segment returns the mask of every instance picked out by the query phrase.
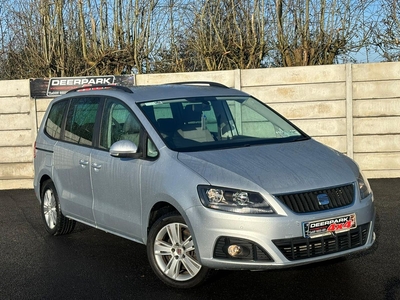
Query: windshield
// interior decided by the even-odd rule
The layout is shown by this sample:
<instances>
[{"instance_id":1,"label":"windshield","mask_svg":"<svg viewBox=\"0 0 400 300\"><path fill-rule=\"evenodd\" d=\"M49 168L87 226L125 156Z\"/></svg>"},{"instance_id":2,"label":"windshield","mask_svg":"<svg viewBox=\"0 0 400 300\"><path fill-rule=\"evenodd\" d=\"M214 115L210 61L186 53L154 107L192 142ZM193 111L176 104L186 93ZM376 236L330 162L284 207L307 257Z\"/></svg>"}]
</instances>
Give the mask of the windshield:
<instances>
[{"instance_id":1,"label":"windshield","mask_svg":"<svg viewBox=\"0 0 400 300\"><path fill-rule=\"evenodd\" d=\"M183 99L177 99L147 102L140 104L141 109L170 149L178 151L194 151L248 146L264 144L291 142L308 138L305 134L267 106L252 97L199 97Z\"/></svg>"}]
</instances>

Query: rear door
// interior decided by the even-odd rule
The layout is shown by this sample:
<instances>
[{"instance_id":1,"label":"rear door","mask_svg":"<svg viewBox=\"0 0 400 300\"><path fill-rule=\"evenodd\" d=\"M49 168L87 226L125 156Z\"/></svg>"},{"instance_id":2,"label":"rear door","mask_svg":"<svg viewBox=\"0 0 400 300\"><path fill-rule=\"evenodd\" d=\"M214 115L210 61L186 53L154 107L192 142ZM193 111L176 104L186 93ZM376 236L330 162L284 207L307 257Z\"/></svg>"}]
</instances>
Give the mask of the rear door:
<instances>
[{"instance_id":1,"label":"rear door","mask_svg":"<svg viewBox=\"0 0 400 300\"><path fill-rule=\"evenodd\" d=\"M61 139L54 148L54 177L61 201L62 209L65 214L76 218L82 221L90 224L94 224L94 218L92 209L93 203L92 187L90 178L91 172L90 157L95 134L95 122L98 112L100 104L100 97L79 97L71 99L65 123L65 128Z\"/></svg>"}]
</instances>

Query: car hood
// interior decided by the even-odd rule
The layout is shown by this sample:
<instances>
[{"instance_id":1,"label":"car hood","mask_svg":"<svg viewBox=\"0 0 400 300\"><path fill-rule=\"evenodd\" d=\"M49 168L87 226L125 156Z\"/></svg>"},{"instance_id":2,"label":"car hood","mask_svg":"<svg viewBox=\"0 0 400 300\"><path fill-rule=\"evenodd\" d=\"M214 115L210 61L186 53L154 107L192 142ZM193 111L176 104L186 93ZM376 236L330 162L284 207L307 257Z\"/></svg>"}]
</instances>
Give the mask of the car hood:
<instances>
[{"instance_id":1,"label":"car hood","mask_svg":"<svg viewBox=\"0 0 400 300\"><path fill-rule=\"evenodd\" d=\"M277 194L319 189L322 188L347 184L355 181L358 174L358 168L352 160L336 151L313 140L308 140L289 143L254 146L240 148L195 152L182 152L178 154L178 159L184 164L200 175L212 185L243 189L256 190L260 187L271 194Z\"/></svg>"}]
</instances>

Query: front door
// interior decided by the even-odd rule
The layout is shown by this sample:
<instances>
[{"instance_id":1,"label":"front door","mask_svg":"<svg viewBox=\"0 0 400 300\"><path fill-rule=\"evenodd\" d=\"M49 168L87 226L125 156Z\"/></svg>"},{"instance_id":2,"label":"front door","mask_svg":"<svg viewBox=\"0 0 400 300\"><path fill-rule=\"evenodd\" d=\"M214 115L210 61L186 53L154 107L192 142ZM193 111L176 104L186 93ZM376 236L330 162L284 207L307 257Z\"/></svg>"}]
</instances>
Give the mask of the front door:
<instances>
[{"instance_id":1,"label":"front door","mask_svg":"<svg viewBox=\"0 0 400 300\"><path fill-rule=\"evenodd\" d=\"M140 178L142 159L133 159L112 157L109 153L109 149L113 143L119 140L129 140L139 146L140 125L133 113L125 106L115 98L106 99L102 121L100 135L100 149L93 149L91 157L92 181L94 201L94 214L97 226L103 229L111 231L120 235L135 239L139 239L141 235L141 213L140 190Z\"/></svg>"}]
</instances>

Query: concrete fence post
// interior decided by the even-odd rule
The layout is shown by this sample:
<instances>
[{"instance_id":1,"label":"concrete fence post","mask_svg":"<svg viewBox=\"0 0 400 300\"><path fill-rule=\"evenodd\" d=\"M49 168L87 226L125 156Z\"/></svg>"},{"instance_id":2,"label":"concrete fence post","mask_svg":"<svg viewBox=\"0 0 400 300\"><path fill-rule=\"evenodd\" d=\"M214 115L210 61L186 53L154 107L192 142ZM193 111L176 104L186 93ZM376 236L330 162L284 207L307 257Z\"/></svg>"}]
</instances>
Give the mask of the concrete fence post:
<instances>
[{"instance_id":1,"label":"concrete fence post","mask_svg":"<svg viewBox=\"0 0 400 300\"><path fill-rule=\"evenodd\" d=\"M352 64L346 64L346 69L345 67L346 73L346 125L347 129L346 134L346 147L347 155L351 158L355 157L354 156L354 142L353 119L353 87L352 68Z\"/></svg>"},{"instance_id":2,"label":"concrete fence post","mask_svg":"<svg viewBox=\"0 0 400 300\"><path fill-rule=\"evenodd\" d=\"M241 90L241 71L240 69L236 69L234 72L234 80L235 84L234 88L238 90Z\"/></svg>"}]
</instances>

